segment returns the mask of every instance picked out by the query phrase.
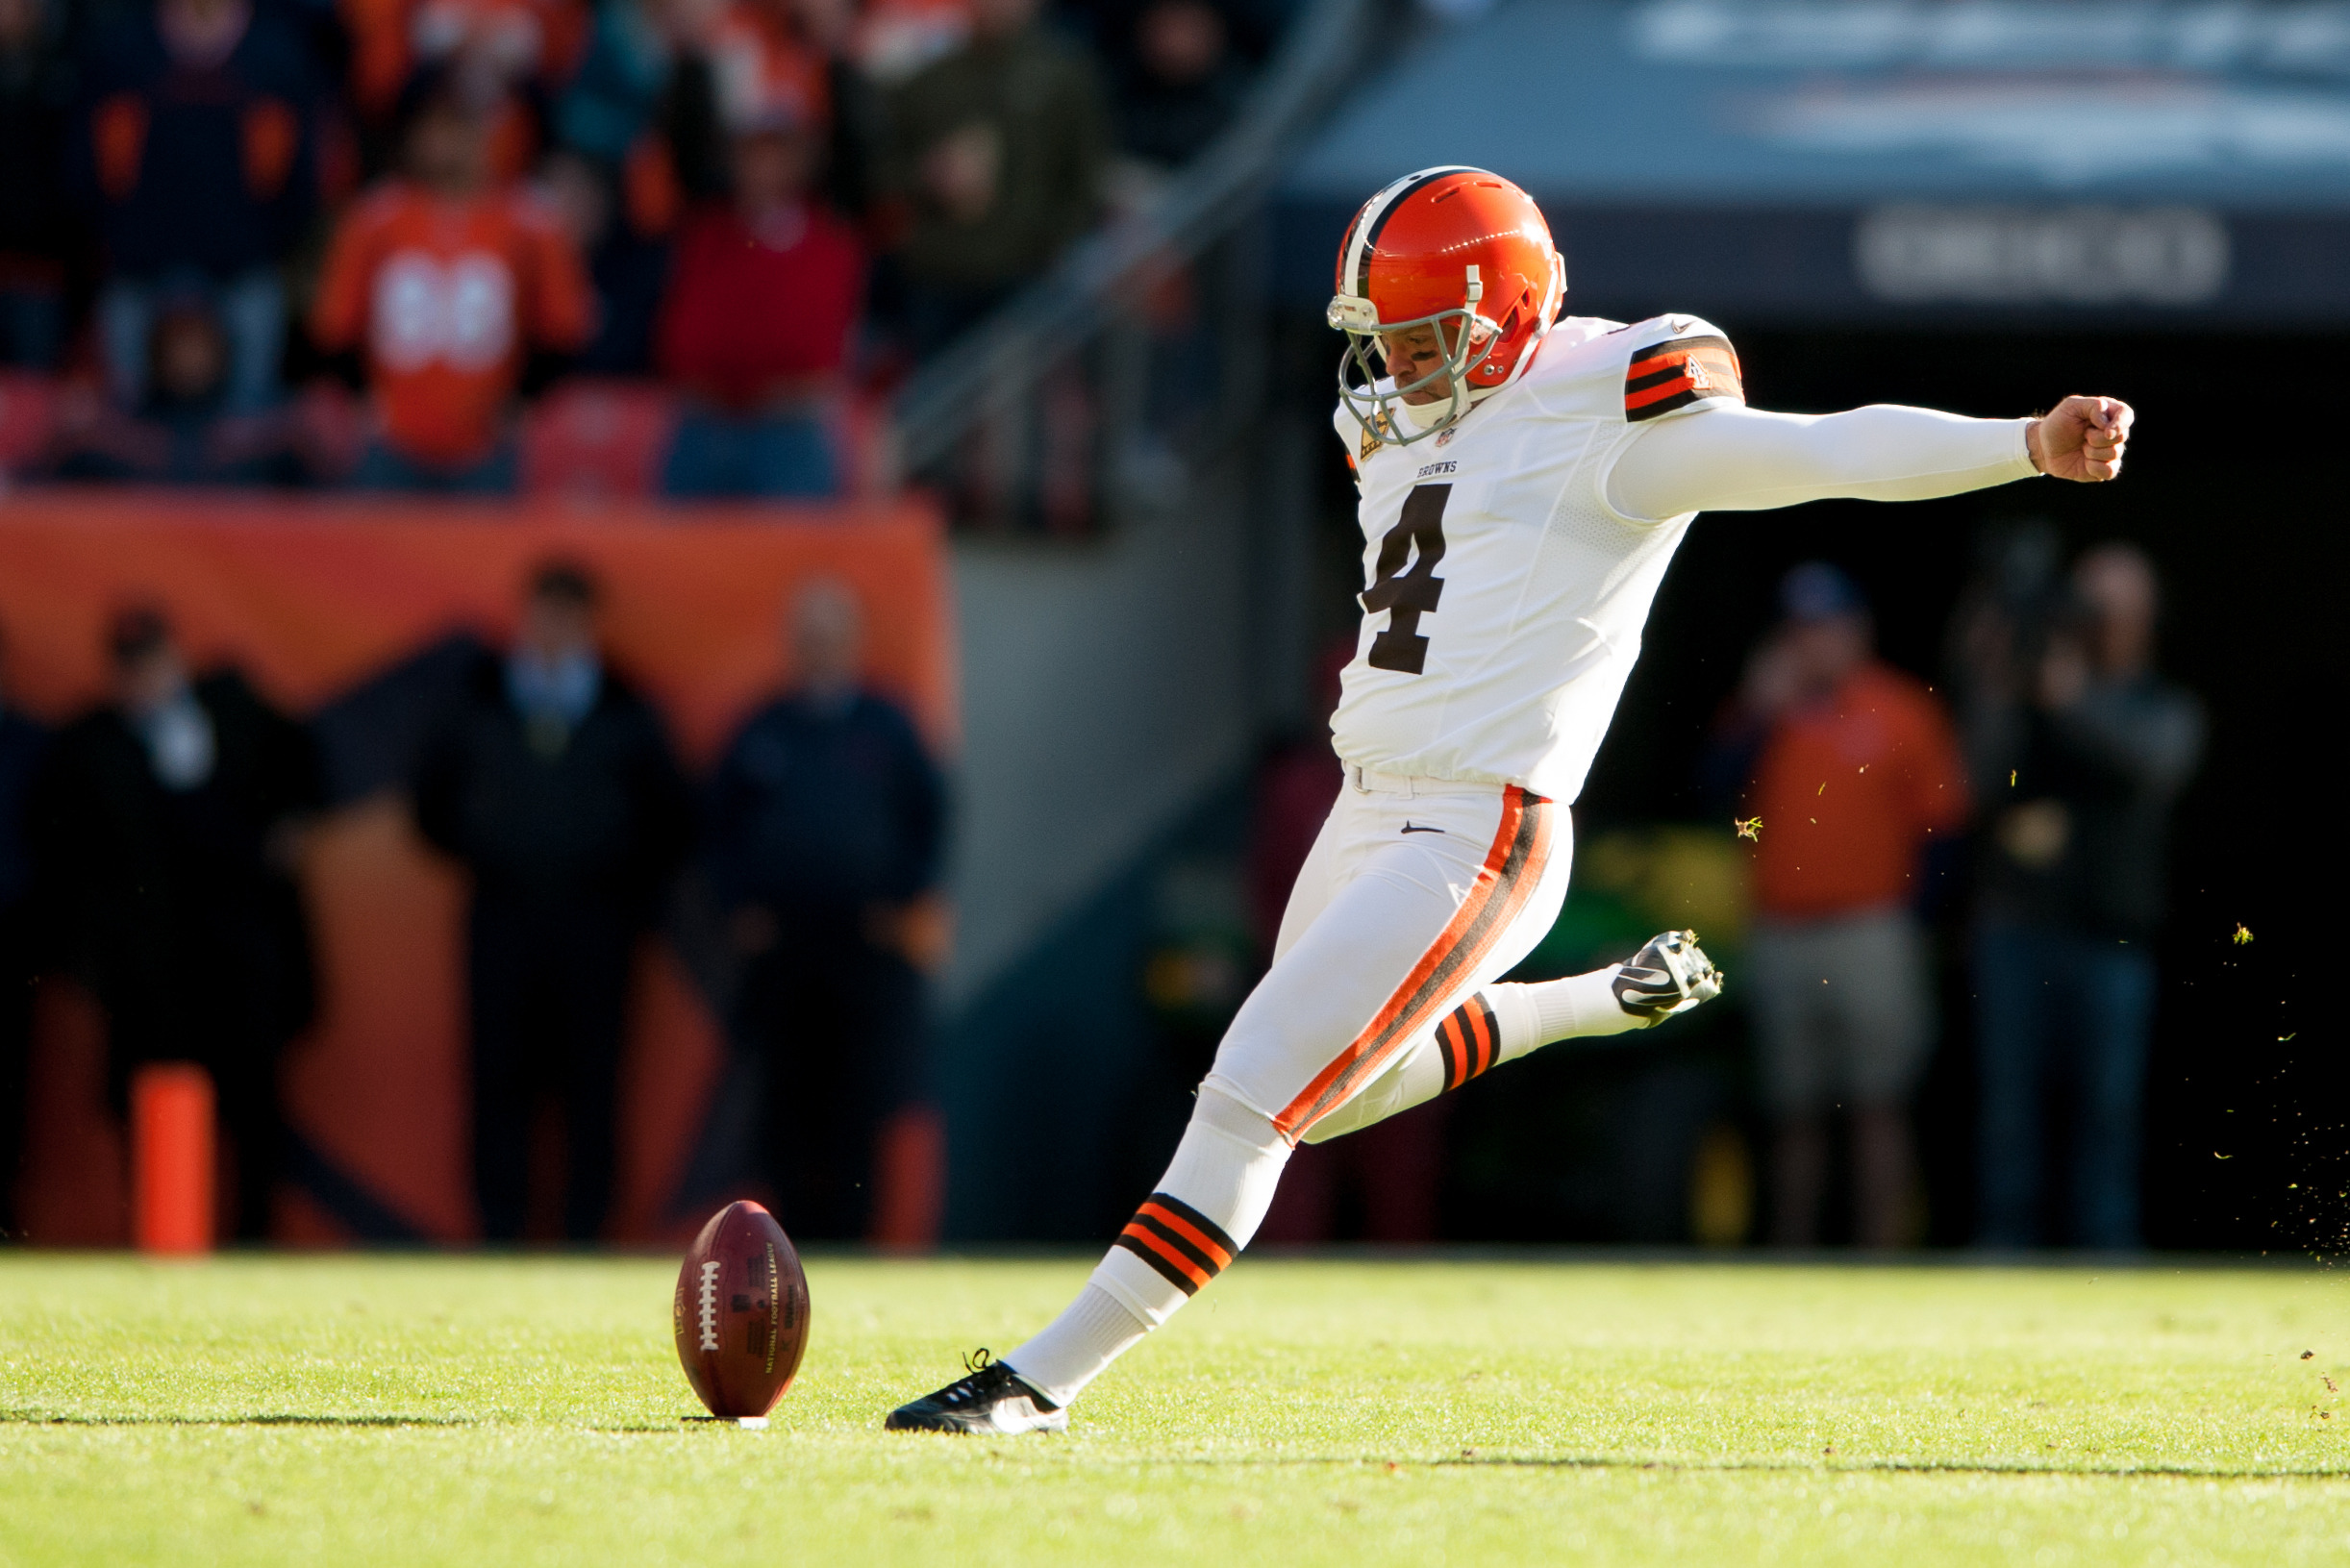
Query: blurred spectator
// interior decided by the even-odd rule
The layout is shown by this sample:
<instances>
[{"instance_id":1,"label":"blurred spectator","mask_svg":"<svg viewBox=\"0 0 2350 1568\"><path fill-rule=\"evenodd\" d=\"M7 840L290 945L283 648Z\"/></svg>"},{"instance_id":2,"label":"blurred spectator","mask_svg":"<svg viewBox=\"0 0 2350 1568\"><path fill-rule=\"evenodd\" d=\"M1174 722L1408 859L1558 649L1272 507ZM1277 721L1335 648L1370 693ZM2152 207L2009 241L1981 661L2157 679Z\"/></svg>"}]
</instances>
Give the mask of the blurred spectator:
<instances>
[{"instance_id":1,"label":"blurred spectator","mask_svg":"<svg viewBox=\"0 0 2350 1568\"><path fill-rule=\"evenodd\" d=\"M554 130L562 144L608 170L619 171L648 139L660 134L664 96L670 91L680 44L703 34L725 0L598 0L592 9L585 53L578 68L554 105Z\"/></svg>"},{"instance_id":2,"label":"blurred spectator","mask_svg":"<svg viewBox=\"0 0 2350 1568\"><path fill-rule=\"evenodd\" d=\"M2153 659L2159 585L2150 560L2133 545L2107 544L2080 558L2066 601L2024 582L1978 599L1962 628L1969 760L1987 808L1974 956L1983 1094L1980 1158L1982 1240L1997 1248L2028 1247L2040 1239L2045 1200L2043 1094L2048 1079L2068 1082L2073 1113L2067 1242L2104 1250L2140 1246L2138 1159L2143 1082L2157 982L2153 946L2165 908L2165 841L2171 809L2200 760L2206 722L2196 698L2155 674Z\"/></svg>"},{"instance_id":3,"label":"blurred spectator","mask_svg":"<svg viewBox=\"0 0 2350 1568\"><path fill-rule=\"evenodd\" d=\"M930 65L966 44L972 33L972 15L967 0L865 0L851 19L847 51L869 80L886 89L895 88Z\"/></svg>"},{"instance_id":4,"label":"blurred spectator","mask_svg":"<svg viewBox=\"0 0 2350 1568\"><path fill-rule=\"evenodd\" d=\"M286 404L238 414L227 409L229 345L205 293L162 300L153 321L146 401L137 411L123 411L102 396L69 391L62 401L60 472L66 477L172 483L290 483L303 477L303 440L298 410Z\"/></svg>"},{"instance_id":5,"label":"blurred spectator","mask_svg":"<svg viewBox=\"0 0 2350 1568\"><path fill-rule=\"evenodd\" d=\"M468 867L473 881L468 938L476 1186L486 1238L508 1243L522 1237L528 1202L530 1135L541 1090L558 1100L565 1128L562 1235L576 1242L599 1237L612 1199L617 1079L636 945L652 924L668 879L690 835L690 805L658 716L606 663L598 646L596 584L576 566L548 564L532 579L514 648L504 658L484 655L428 743L415 784L415 818L426 839Z\"/></svg>"},{"instance_id":6,"label":"blurred spectator","mask_svg":"<svg viewBox=\"0 0 2350 1568\"><path fill-rule=\"evenodd\" d=\"M243 0L158 0L153 9L124 14L94 45L70 150L77 183L95 209L109 274L97 301L97 324L110 390L126 410L143 405L153 326L165 293L207 291L230 347L224 404L234 412L258 410L275 399L286 333L287 296L279 269L313 212L318 189L319 86L303 39L279 14Z\"/></svg>"},{"instance_id":7,"label":"blurred spectator","mask_svg":"<svg viewBox=\"0 0 2350 1568\"><path fill-rule=\"evenodd\" d=\"M540 186L550 210L581 257L586 259L596 304L594 335L570 366L584 375L640 376L651 372L654 330L670 265L670 247L663 236L642 234L620 211L619 195L607 172L593 161L575 152L560 149L541 165Z\"/></svg>"},{"instance_id":8,"label":"blurred spectator","mask_svg":"<svg viewBox=\"0 0 2350 1568\"><path fill-rule=\"evenodd\" d=\"M851 229L809 194L818 145L811 128L779 112L747 124L733 138L733 200L697 212L681 236L660 332L660 365L688 397L663 480L666 493L682 496L823 496L836 492L838 479L824 418L838 397L841 371L862 303L864 255Z\"/></svg>"},{"instance_id":9,"label":"blurred spectator","mask_svg":"<svg viewBox=\"0 0 2350 1568\"><path fill-rule=\"evenodd\" d=\"M27 1131L27 1075L33 985L37 972L33 847L28 819L34 784L48 739L43 728L15 710L7 701L5 639L0 639L0 1244L12 1239L16 1228L14 1205Z\"/></svg>"},{"instance_id":10,"label":"blurred spectator","mask_svg":"<svg viewBox=\"0 0 2350 1568\"><path fill-rule=\"evenodd\" d=\"M531 348L561 352L581 348L592 331L593 299L578 257L554 218L538 205L491 182L488 161L488 112L452 74L427 74L412 91L406 145L407 176L388 181L355 207L335 235L311 321L313 337L330 353L363 347L380 430L361 462L357 483L366 487L507 493L514 487L515 460L509 409Z\"/></svg>"},{"instance_id":11,"label":"blurred spectator","mask_svg":"<svg viewBox=\"0 0 2350 1568\"><path fill-rule=\"evenodd\" d=\"M840 584L819 582L803 590L792 608L793 689L752 716L730 744L710 789L708 865L745 965L735 1022L738 1038L762 1058L767 1101L764 1144L780 1215L795 1236L862 1238L870 1222L876 1136L886 1120L919 1097L926 1033L920 971L943 958L942 915L936 897L945 809L941 780L905 712L859 684L862 613Z\"/></svg>"},{"instance_id":12,"label":"blurred spectator","mask_svg":"<svg viewBox=\"0 0 2350 1568\"><path fill-rule=\"evenodd\" d=\"M855 0L795 0L792 10L798 35L820 61L828 124L825 151L820 162L821 192L830 205L851 220L863 223L871 213L886 138L886 116L880 93L859 60L858 23L870 8L861 8Z\"/></svg>"},{"instance_id":13,"label":"blurred spectator","mask_svg":"<svg viewBox=\"0 0 2350 1568\"><path fill-rule=\"evenodd\" d=\"M1111 137L1103 87L1092 60L1037 24L1038 0L972 0L972 37L964 46L915 75L893 97L895 184L910 199L912 222L901 257L908 288L907 333L915 353L932 353L1043 270L1096 220Z\"/></svg>"},{"instance_id":14,"label":"blurred spectator","mask_svg":"<svg viewBox=\"0 0 2350 1568\"><path fill-rule=\"evenodd\" d=\"M210 1070L235 1158L237 1235L253 1240L266 1235L283 1135L277 1076L281 1053L312 1017L314 991L307 925L294 879L301 822L322 800L320 764L308 730L270 706L234 669L192 680L167 621L151 609L120 614L109 634L112 700L66 727L53 743L36 809L62 946L107 1011L111 1087L120 1111L133 1069L151 1060L193 1060Z\"/></svg>"},{"instance_id":15,"label":"blurred spectator","mask_svg":"<svg viewBox=\"0 0 2350 1568\"><path fill-rule=\"evenodd\" d=\"M44 0L0 0L0 364L46 370L56 367L64 341L66 268L69 230L61 176L71 95L70 82Z\"/></svg>"},{"instance_id":16,"label":"blurred spectator","mask_svg":"<svg viewBox=\"0 0 2350 1568\"><path fill-rule=\"evenodd\" d=\"M590 36L588 9L578 0L340 0L355 101L365 120L381 123L418 76L443 76L458 81L485 113L487 165L499 185L518 178L533 164L543 141L544 107L551 93L579 68Z\"/></svg>"},{"instance_id":17,"label":"blurred spectator","mask_svg":"<svg viewBox=\"0 0 2350 1568\"><path fill-rule=\"evenodd\" d=\"M1145 162L1172 169L1201 152L1237 113L1248 83L1248 67L1234 47L1232 24L1225 12L1204 0L1149 0L1129 12L1121 62L1116 121L1122 149Z\"/></svg>"},{"instance_id":18,"label":"blurred spectator","mask_svg":"<svg viewBox=\"0 0 2350 1568\"><path fill-rule=\"evenodd\" d=\"M826 59L801 33L787 0L669 0L661 14L672 56L672 70L661 99L659 124L632 156L629 176L633 190L649 197L657 185L654 168L642 155L650 142L665 153L674 199L712 200L725 196L732 185L730 133L780 112L806 126L822 128L831 114ZM655 203L633 193L632 204L651 211Z\"/></svg>"},{"instance_id":19,"label":"blurred spectator","mask_svg":"<svg viewBox=\"0 0 2350 1568\"><path fill-rule=\"evenodd\" d=\"M1916 1180L1907 1104L1933 1043L1934 1008L1927 937L1912 908L1921 894L1921 858L1931 835L1959 829L1968 810L1965 772L1947 714L1918 681L1875 660L1870 610L1857 586L1835 566L1812 562L1791 570L1781 585L1782 622L1757 650L1717 746L1726 758L1749 759L1745 809L1762 820L1754 856L1756 923L1745 972L1760 1046L1763 1096L1774 1124L1775 1243L1788 1247L1815 1245L1827 1181L1830 1112L1842 1107L1850 1126L1855 1240L1865 1247L1893 1247L1912 1239Z\"/></svg>"}]
</instances>

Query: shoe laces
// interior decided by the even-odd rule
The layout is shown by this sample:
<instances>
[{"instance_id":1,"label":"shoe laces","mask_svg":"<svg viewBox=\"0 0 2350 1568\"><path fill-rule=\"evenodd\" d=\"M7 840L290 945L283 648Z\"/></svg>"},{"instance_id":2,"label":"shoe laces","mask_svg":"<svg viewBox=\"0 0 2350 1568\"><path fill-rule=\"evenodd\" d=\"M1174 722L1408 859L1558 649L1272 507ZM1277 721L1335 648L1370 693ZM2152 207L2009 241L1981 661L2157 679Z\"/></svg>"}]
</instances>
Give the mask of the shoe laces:
<instances>
[{"instance_id":1,"label":"shoe laces","mask_svg":"<svg viewBox=\"0 0 2350 1568\"><path fill-rule=\"evenodd\" d=\"M934 1396L940 1406L953 1406L995 1396L1001 1384L1011 1380L1011 1369L993 1357L987 1348L983 1347L962 1357L967 1375Z\"/></svg>"}]
</instances>

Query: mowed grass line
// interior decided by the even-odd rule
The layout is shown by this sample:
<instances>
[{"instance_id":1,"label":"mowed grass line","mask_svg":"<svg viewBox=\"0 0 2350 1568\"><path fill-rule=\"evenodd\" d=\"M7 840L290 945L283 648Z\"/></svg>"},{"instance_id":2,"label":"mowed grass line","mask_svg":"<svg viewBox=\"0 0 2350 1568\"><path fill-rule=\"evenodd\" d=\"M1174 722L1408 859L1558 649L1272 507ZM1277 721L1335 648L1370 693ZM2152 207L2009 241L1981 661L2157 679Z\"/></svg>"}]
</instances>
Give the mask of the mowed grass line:
<instances>
[{"instance_id":1,"label":"mowed grass line","mask_svg":"<svg viewBox=\"0 0 2350 1568\"><path fill-rule=\"evenodd\" d=\"M196 1264L0 1254L0 1564L708 1562L713 1551L788 1563L2346 1563L2350 1553L2350 1406L2327 1386L2350 1384L2350 1292L2327 1270L1858 1268L1610 1262L1246 1259L1092 1391L1065 1438L970 1441L880 1432L886 1408L952 1376L963 1349L1012 1346L1065 1301L1088 1260L812 1260L815 1333L802 1377L763 1434L685 1419L699 1413L667 1342L673 1264L651 1259L228 1257Z\"/></svg>"}]
</instances>

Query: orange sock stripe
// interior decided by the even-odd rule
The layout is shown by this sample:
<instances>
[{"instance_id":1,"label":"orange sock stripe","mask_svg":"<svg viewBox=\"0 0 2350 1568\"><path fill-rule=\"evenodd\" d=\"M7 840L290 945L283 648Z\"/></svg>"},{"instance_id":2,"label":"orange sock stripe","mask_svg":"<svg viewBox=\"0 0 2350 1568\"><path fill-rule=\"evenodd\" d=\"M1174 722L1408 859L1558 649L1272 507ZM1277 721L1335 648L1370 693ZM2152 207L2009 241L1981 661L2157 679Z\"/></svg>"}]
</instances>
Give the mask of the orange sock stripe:
<instances>
[{"instance_id":1,"label":"orange sock stripe","mask_svg":"<svg viewBox=\"0 0 2350 1568\"><path fill-rule=\"evenodd\" d=\"M1187 1257L1175 1247L1141 1225L1130 1222L1117 1238L1117 1244L1135 1252L1188 1295L1209 1283L1212 1276Z\"/></svg>"},{"instance_id":2,"label":"orange sock stripe","mask_svg":"<svg viewBox=\"0 0 2350 1568\"><path fill-rule=\"evenodd\" d=\"M1431 1019L1450 989L1485 956L1527 901L1546 866L1551 841L1550 802L1513 785L1505 788L1501 823L1474 887L1438 937L1365 1029L1274 1119L1275 1128L1290 1141L1340 1104Z\"/></svg>"},{"instance_id":3,"label":"orange sock stripe","mask_svg":"<svg viewBox=\"0 0 2350 1568\"><path fill-rule=\"evenodd\" d=\"M1138 1219L1148 1216L1170 1229L1196 1247L1214 1271L1219 1272L1233 1261L1231 1252L1185 1218L1153 1200L1145 1203L1138 1213Z\"/></svg>"},{"instance_id":4,"label":"orange sock stripe","mask_svg":"<svg viewBox=\"0 0 2350 1568\"><path fill-rule=\"evenodd\" d=\"M1480 1076L1493 1065L1497 1053L1497 1044L1491 1025L1491 1018L1482 996L1472 998L1462 1010L1467 1015L1469 1029L1474 1037L1476 1049L1475 1064L1467 1077Z\"/></svg>"},{"instance_id":5,"label":"orange sock stripe","mask_svg":"<svg viewBox=\"0 0 2350 1568\"><path fill-rule=\"evenodd\" d=\"M1446 1061L1446 1086L1448 1090L1460 1087L1467 1079L1467 1052L1460 1022L1460 1012L1457 1008L1438 1027L1438 1037Z\"/></svg>"}]
</instances>

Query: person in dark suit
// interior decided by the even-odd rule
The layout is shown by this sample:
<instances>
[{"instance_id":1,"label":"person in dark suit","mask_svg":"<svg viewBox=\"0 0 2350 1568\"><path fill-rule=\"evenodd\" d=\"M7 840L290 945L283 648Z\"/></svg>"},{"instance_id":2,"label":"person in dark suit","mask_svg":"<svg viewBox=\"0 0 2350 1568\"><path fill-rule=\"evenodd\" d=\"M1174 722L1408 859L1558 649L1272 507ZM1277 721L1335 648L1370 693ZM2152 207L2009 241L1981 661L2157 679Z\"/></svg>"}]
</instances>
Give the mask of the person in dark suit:
<instances>
[{"instance_id":1,"label":"person in dark suit","mask_svg":"<svg viewBox=\"0 0 2350 1568\"><path fill-rule=\"evenodd\" d=\"M579 567L559 563L541 567L529 587L519 635L507 656L484 655L426 745L414 787L415 819L426 839L468 867L474 880L468 934L476 1187L486 1239L517 1241L525 1229L530 1123L542 1089L559 1101L566 1132L562 1234L574 1242L599 1237L612 1196L617 1080L633 957L690 835L690 801L659 717L602 659L596 635L597 585Z\"/></svg>"},{"instance_id":2,"label":"person in dark suit","mask_svg":"<svg viewBox=\"0 0 2350 1568\"><path fill-rule=\"evenodd\" d=\"M151 608L119 614L109 635L112 699L59 733L38 789L35 818L66 961L88 981L108 1018L111 1088L121 1109L133 1070L151 1060L193 1060L212 1075L220 1121L234 1152L236 1235L249 1241L266 1236L283 1136L277 1074L283 1050L312 1019L315 994L308 928L294 876L302 824L323 799L319 756L307 728L268 704L234 668L192 679L167 620Z\"/></svg>"},{"instance_id":3,"label":"person in dark suit","mask_svg":"<svg viewBox=\"0 0 2350 1568\"><path fill-rule=\"evenodd\" d=\"M860 684L861 615L854 598L838 583L817 582L797 599L790 627L796 684L750 717L728 748L711 786L707 854L712 886L731 916L734 942L744 965L734 1023L737 1037L763 1062L766 1102L762 1147L781 1217L796 1236L861 1240L869 1225L877 1135L889 1116L918 1099L926 1026L921 973L944 946L937 890L945 801L940 777L904 710Z\"/></svg>"},{"instance_id":4,"label":"person in dark suit","mask_svg":"<svg viewBox=\"0 0 2350 1568\"><path fill-rule=\"evenodd\" d=\"M20 1176L27 1131L27 1082L32 989L37 971L33 844L27 817L32 792L49 737L44 728L8 705L5 681L5 639L0 637L0 1245L16 1236L15 1187Z\"/></svg>"}]
</instances>

